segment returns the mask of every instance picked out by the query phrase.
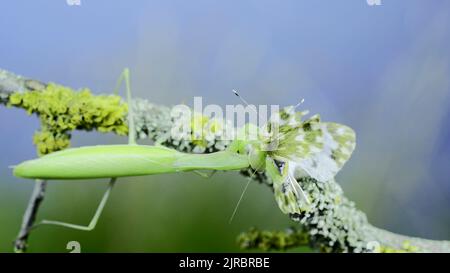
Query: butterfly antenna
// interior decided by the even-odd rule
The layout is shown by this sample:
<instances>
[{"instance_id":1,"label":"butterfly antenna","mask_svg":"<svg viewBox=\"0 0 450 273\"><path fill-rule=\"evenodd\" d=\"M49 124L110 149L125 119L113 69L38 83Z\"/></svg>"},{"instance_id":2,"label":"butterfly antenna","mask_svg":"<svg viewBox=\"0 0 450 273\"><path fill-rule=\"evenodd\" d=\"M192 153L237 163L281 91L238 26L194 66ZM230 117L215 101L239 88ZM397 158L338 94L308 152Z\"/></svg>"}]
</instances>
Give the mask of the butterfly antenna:
<instances>
[{"instance_id":1,"label":"butterfly antenna","mask_svg":"<svg viewBox=\"0 0 450 273\"><path fill-rule=\"evenodd\" d=\"M305 99L303 98L299 101L301 102L299 102L294 106L294 110L305 102ZM281 135L277 136L276 141L278 141L285 135L283 134L279 134Z\"/></svg>"},{"instance_id":2,"label":"butterfly antenna","mask_svg":"<svg viewBox=\"0 0 450 273\"><path fill-rule=\"evenodd\" d=\"M232 89L232 91L246 106L250 106L250 105L238 92L234 89ZM250 107L257 115L258 113L253 107Z\"/></svg>"},{"instance_id":3,"label":"butterfly antenna","mask_svg":"<svg viewBox=\"0 0 450 273\"><path fill-rule=\"evenodd\" d=\"M295 105L294 108L295 109L306 101L305 100L303 97L300 102Z\"/></svg>"}]
</instances>

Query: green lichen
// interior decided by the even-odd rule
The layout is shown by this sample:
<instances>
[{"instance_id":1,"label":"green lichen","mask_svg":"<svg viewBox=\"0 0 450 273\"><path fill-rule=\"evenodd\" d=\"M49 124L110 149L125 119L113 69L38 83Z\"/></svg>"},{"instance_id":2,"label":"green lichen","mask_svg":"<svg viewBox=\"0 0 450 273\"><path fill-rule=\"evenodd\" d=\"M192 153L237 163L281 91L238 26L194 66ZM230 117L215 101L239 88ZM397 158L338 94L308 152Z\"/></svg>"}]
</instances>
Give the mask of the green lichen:
<instances>
[{"instance_id":1,"label":"green lichen","mask_svg":"<svg viewBox=\"0 0 450 273\"><path fill-rule=\"evenodd\" d=\"M89 89L83 89L78 91L59 85L51 83L45 89L41 90L22 92L15 92L10 95L8 105L25 109L30 114L38 114L41 122L42 129L34 135L34 142L38 149L38 154L42 155L66 148L70 145L70 132L73 130L91 130L95 129L101 132L113 132L120 135L126 135L128 131L126 120L128 108L127 104L123 103L119 96L92 95Z\"/></svg>"},{"instance_id":2,"label":"green lichen","mask_svg":"<svg viewBox=\"0 0 450 273\"><path fill-rule=\"evenodd\" d=\"M248 232L241 233L238 238L238 242L239 246L243 249L258 249L266 251L277 250L285 250L296 247L308 245L308 234L302 230L294 228L290 228L285 231L262 231L255 228L251 228Z\"/></svg>"},{"instance_id":3,"label":"green lichen","mask_svg":"<svg viewBox=\"0 0 450 273\"><path fill-rule=\"evenodd\" d=\"M378 252L383 253L415 253L419 251L419 248L415 246L411 245L411 244L408 240L404 241L401 248L399 249L394 248L386 246L380 246Z\"/></svg>"},{"instance_id":4,"label":"green lichen","mask_svg":"<svg viewBox=\"0 0 450 273\"><path fill-rule=\"evenodd\" d=\"M35 133L33 138L33 142L36 146L38 155L43 155L51 153L57 151L62 150L70 146L70 134L60 134L49 131L39 131Z\"/></svg>"}]
</instances>

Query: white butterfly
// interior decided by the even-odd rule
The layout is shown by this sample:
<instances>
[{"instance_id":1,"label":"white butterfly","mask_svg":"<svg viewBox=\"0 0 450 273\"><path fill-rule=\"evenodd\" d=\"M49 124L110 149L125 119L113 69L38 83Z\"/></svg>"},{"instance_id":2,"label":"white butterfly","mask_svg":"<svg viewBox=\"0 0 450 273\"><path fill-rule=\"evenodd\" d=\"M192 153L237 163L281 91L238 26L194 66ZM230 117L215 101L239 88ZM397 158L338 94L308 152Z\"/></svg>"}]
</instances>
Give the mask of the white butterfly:
<instances>
[{"instance_id":1,"label":"white butterfly","mask_svg":"<svg viewBox=\"0 0 450 273\"><path fill-rule=\"evenodd\" d=\"M260 135L260 141L251 144L249 153L251 166L255 169L264 169L267 175L273 182L274 195L281 210L285 213L300 213L306 210L311 201L296 179L305 176L309 176L320 182L326 182L331 180L343 166L350 157L355 147L355 132L347 126L335 123L321 122L320 117L316 115L302 122L302 118L307 112L295 112L293 107L288 107L273 116L263 131Z\"/></svg>"}]
</instances>

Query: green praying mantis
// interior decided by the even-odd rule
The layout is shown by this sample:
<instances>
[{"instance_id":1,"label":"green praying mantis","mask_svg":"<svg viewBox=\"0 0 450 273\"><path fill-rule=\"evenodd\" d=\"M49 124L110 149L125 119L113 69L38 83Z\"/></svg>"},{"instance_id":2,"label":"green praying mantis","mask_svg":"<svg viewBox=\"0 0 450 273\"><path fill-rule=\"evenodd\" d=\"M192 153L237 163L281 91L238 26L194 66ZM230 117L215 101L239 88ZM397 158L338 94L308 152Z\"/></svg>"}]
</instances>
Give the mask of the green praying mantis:
<instances>
[{"instance_id":1,"label":"green praying mantis","mask_svg":"<svg viewBox=\"0 0 450 273\"><path fill-rule=\"evenodd\" d=\"M189 154L161 146L140 145L136 143L135 129L132 106L128 109L128 145L104 145L72 148L46 155L36 159L26 161L14 167L14 176L31 179L62 180L92 179L109 178L110 182L93 217L87 226L57 221L43 220L35 226L46 224L62 226L75 229L89 231L94 229L111 192L118 178L123 177L205 170L222 171L239 170L251 168L254 173L263 172L272 180L275 199L282 212L286 214L299 214L306 210L311 202L297 180L301 176L309 176L322 183L332 180L336 174L350 157L355 147L355 133L351 128L337 123L321 122L318 115L302 120L307 112L296 112L294 107L287 107L272 115L270 121L259 129L254 137L238 137L223 151L206 154ZM127 101L131 103L130 72L125 68L118 81L118 87L124 80L127 96ZM244 133L254 125L248 125L241 129Z\"/></svg>"}]
</instances>

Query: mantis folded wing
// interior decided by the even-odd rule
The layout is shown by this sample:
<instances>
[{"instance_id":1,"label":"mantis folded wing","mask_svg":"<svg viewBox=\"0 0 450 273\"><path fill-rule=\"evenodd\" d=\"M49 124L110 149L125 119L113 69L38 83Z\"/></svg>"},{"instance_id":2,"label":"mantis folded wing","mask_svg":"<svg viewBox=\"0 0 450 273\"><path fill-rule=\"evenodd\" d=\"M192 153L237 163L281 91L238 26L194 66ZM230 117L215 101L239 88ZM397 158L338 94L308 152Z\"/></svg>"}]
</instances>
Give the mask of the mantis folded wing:
<instances>
[{"instance_id":1,"label":"mantis folded wing","mask_svg":"<svg viewBox=\"0 0 450 273\"><path fill-rule=\"evenodd\" d=\"M38 159L26 161L15 167L14 174L19 177L28 178L75 180L78 179L94 179L101 178L137 176L199 170L239 170L249 166L247 156L230 151L224 151L207 154L188 154L160 146L134 145L102 145L69 149L53 153Z\"/></svg>"},{"instance_id":2,"label":"mantis folded wing","mask_svg":"<svg viewBox=\"0 0 450 273\"><path fill-rule=\"evenodd\" d=\"M198 170L236 170L247 168L249 164L246 156L229 151L225 151L208 154L188 154L179 152L175 150L157 146L129 145L106 145L69 149L51 154L38 159L26 161L15 167L14 174L19 177L30 178L74 180L79 179L106 178L112 177L108 187L96 212L88 227L55 221L44 220L39 224L49 224L89 231L94 229L114 185L118 177L136 176Z\"/></svg>"}]
</instances>

